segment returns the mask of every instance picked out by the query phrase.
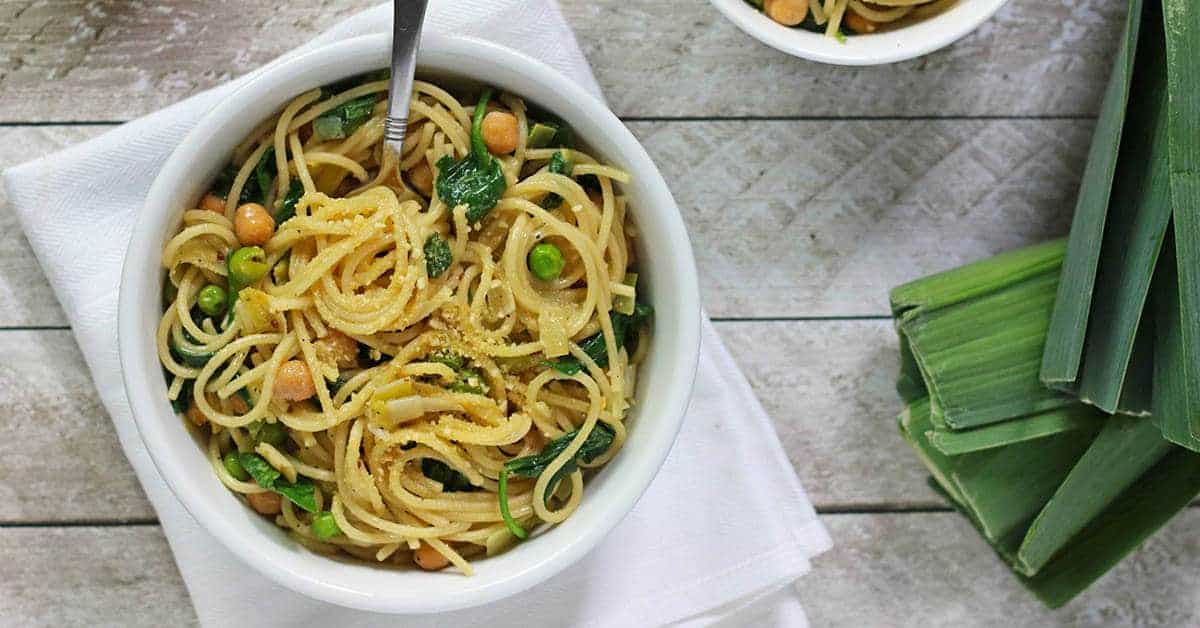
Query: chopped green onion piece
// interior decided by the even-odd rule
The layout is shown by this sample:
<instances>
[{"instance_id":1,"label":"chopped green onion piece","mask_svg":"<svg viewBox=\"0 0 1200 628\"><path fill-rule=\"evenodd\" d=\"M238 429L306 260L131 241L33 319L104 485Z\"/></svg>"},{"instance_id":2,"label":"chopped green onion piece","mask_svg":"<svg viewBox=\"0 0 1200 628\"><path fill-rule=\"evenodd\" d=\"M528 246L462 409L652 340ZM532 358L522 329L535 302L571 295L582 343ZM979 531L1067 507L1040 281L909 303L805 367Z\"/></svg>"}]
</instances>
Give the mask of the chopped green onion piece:
<instances>
[{"instance_id":1,"label":"chopped green onion piece","mask_svg":"<svg viewBox=\"0 0 1200 628\"><path fill-rule=\"evenodd\" d=\"M638 273L626 273L623 279L622 283L635 289L635 293L633 296L623 295L614 295L613 306L614 311L624 315L630 315L634 314L636 303L636 289L638 278Z\"/></svg>"},{"instance_id":2,"label":"chopped green onion piece","mask_svg":"<svg viewBox=\"0 0 1200 628\"><path fill-rule=\"evenodd\" d=\"M528 534L524 528L512 517L509 506L508 500L507 485L509 473L507 469L502 469L499 475L498 484L498 493L499 505L502 517L508 530L517 538L522 540L527 538Z\"/></svg>"},{"instance_id":3,"label":"chopped green onion piece","mask_svg":"<svg viewBox=\"0 0 1200 628\"><path fill-rule=\"evenodd\" d=\"M547 123L537 122L530 129L527 141L527 148L533 149L544 148L551 146L558 132L558 128Z\"/></svg>"},{"instance_id":4,"label":"chopped green onion piece","mask_svg":"<svg viewBox=\"0 0 1200 628\"><path fill-rule=\"evenodd\" d=\"M340 534L341 531L332 513L328 511L322 511L314 516L311 524L311 528L314 534L322 541L327 541Z\"/></svg>"},{"instance_id":5,"label":"chopped green onion piece","mask_svg":"<svg viewBox=\"0 0 1200 628\"><path fill-rule=\"evenodd\" d=\"M260 442L267 443L277 448L283 445L287 439L287 430L281 423L277 422L271 423L262 423L255 438Z\"/></svg>"},{"instance_id":6,"label":"chopped green onion piece","mask_svg":"<svg viewBox=\"0 0 1200 628\"><path fill-rule=\"evenodd\" d=\"M224 467L229 474L236 479L242 481L247 481L250 477L239 461L237 451L230 451L223 456L222 461Z\"/></svg>"}]
</instances>

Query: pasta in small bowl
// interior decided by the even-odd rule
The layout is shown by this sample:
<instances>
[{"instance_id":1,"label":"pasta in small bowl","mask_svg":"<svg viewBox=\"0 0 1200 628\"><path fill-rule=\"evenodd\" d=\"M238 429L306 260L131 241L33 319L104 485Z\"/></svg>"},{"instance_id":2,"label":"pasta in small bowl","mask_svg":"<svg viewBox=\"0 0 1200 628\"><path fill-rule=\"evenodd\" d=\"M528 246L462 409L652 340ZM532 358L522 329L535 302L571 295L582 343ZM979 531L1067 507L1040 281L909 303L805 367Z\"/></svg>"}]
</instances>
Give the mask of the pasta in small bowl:
<instances>
[{"instance_id":1,"label":"pasta in small bowl","mask_svg":"<svg viewBox=\"0 0 1200 628\"><path fill-rule=\"evenodd\" d=\"M919 57L947 46L974 30L1004 5L1007 0L709 0L712 4L743 31L777 50L809 60L838 65L873 65L891 63Z\"/></svg>"},{"instance_id":2,"label":"pasta in small bowl","mask_svg":"<svg viewBox=\"0 0 1200 628\"><path fill-rule=\"evenodd\" d=\"M698 353L699 291L686 232L664 182L644 151L615 117L579 87L532 59L484 42L427 36L421 52L405 143L399 155L383 147L389 39L369 36L332 45L270 67L206 116L173 154L156 181L128 251L122 283L119 336L127 393L147 448L169 486L202 525L243 560L284 585L318 599L366 610L403 613L435 612L481 604L516 593L558 572L590 550L632 507L666 457L686 407Z\"/></svg>"}]
</instances>

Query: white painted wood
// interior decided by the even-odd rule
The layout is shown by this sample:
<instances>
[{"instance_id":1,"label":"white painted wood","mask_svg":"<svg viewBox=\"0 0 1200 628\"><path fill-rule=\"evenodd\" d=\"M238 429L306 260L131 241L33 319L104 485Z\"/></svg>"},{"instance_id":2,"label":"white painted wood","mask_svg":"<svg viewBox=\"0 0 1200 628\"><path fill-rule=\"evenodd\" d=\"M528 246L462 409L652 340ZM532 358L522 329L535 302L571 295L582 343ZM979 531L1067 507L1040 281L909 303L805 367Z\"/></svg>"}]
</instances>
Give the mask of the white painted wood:
<instances>
[{"instance_id":1,"label":"white painted wood","mask_svg":"<svg viewBox=\"0 0 1200 628\"><path fill-rule=\"evenodd\" d=\"M1193 532L1200 523L1200 509L1186 511L1078 599L1057 612L1047 610L1019 585L966 521L956 513L852 514L822 516L835 540L835 549L815 561L813 572L798 582L799 594L813 626L913 628L1007 628L1033 626L1092 627L1180 627L1200 624L1200 599L1195 592L1195 574L1200 568L1200 540ZM3 528L0 532L0 624L16 626L128 626L189 625L196 620L160 529L154 526L125 527Z\"/></svg>"},{"instance_id":2,"label":"white painted wood","mask_svg":"<svg viewBox=\"0 0 1200 628\"><path fill-rule=\"evenodd\" d=\"M623 0L565 0L561 3L615 111L621 116L842 116L1073 115L1095 113L1125 12L1120 0L1091 0L1063 3L1014 0L980 29L949 48L919 60L878 68L835 68L789 57L752 40L702 0L631 2ZM82 0L11 0L0 4L0 121L65 121L127 119L149 112L253 69L375 0L332 2L301 0L279 4L225 2L218 0L172 0L161 2L86 2Z\"/></svg>"},{"instance_id":3,"label":"white painted wood","mask_svg":"<svg viewBox=\"0 0 1200 628\"><path fill-rule=\"evenodd\" d=\"M0 529L0 625L25 628L36 627L98 626L135 627L189 626L197 623L191 603L161 530L156 524L124 527L37 527Z\"/></svg>"},{"instance_id":4,"label":"white painted wood","mask_svg":"<svg viewBox=\"0 0 1200 628\"><path fill-rule=\"evenodd\" d=\"M736 121L636 122L630 124L666 176L687 223L697 259L706 309L717 318L887 315L887 291L902 282L1066 232L1090 133L1091 122L1054 120ZM0 326L66 324L0 191ZM103 133L105 127L0 127L0 168Z\"/></svg>"},{"instance_id":5,"label":"white painted wood","mask_svg":"<svg viewBox=\"0 0 1200 628\"><path fill-rule=\"evenodd\" d=\"M1179 627L1200 625L1200 599L1195 588L1200 568L1200 538L1194 532L1200 524L1200 510L1190 508L1074 601L1057 611L1049 611L1019 584L965 519L956 513L829 515L823 517L836 543L834 550L816 560L813 573L800 581L801 598L813 626L913 628L1138 627Z\"/></svg>"},{"instance_id":6,"label":"white painted wood","mask_svg":"<svg viewBox=\"0 0 1200 628\"><path fill-rule=\"evenodd\" d=\"M0 331L0 388L0 523L31 522L107 521L151 518L155 517L122 452L113 428L97 396L79 350L69 331Z\"/></svg>"},{"instance_id":7,"label":"white painted wood","mask_svg":"<svg viewBox=\"0 0 1200 628\"><path fill-rule=\"evenodd\" d=\"M887 315L887 291L903 282L1067 232L1090 135L1090 121L943 120L841 121L734 121L636 123L631 125L667 178L683 213L695 251L706 305L713 316L758 317Z\"/></svg>"}]
</instances>

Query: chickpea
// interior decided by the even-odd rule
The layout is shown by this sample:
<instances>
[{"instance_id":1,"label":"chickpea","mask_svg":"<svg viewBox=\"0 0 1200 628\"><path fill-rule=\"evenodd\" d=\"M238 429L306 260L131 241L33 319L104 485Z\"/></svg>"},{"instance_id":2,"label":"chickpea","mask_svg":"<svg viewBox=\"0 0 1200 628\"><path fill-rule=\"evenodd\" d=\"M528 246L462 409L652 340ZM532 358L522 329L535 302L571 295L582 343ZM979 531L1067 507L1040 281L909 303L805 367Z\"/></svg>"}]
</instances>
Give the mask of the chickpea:
<instances>
[{"instance_id":1,"label":"chickpea","mask_svg":"<svg viewBox=\"0 0 1200 628\"><path fill-rule=\"evenodd\" d=\"M448 559L431 546L425 543L421 543L420 547L413 552L413 560L420 568L429 571L436 571L445 568L449 563Z\"/></svg>"},{"instance_id":2,"label":"chickpea","mask_svg":"<svg viewBox=\"0 0 1200 628\"><path fill-rule=\"evenodd\" d=\"M228 398L229 404L229 408L236 414L241 415L249 412L250 408L246 401L240 396L235 394Z\"/></svg>"},{"instance_id":3,"label":"chickpea","mask_svg":"<svg viewBox=\"0 0 1200 628\"><path fill-rule=\"evenodd\" d=\"M213 194L209 193L202 198L199 204L199 208L221 214L224 214L225 210L225 200Z\"/></svg>"},{"instance_id":4,"label":"chickpea","mask_svg":"<svg viewBox=\"0 0 1200 628\"><path fill-rule=\"evenodd\" d=\"M803 22L807 15L809 9L807 0L765 0L763 8L765 14L776 22L786 26L795 26Z\"/></svg>"},{"instance_id":5,"label":"chickpea","mask_svg":"<svg viewBox=\"0 0 1200 628\"><path fill-rule=\"evenodd\" d=\"M245 246L259 246L265 244L274 233L274 220L262 205L255 203L246 203L236 209L234 220L234 227L235 233L240 243Z\"/></svg>"},{"instance_id":6,"label":"chickpea","mask_svg":"<svg viewBox=\"0 0 1200 628\"><path fill-rule=\"evenodd\" d=\"M339 331L333 330L326 336L313 343L318 356L322 361L334 364L341 369L357 367L358 343L354 339Z\"/></svg>"},{"instance_id":7,"label":"chickpea","mask_svg":"<svg viewBox=\"0 0 1200 628\"><path fill-rule=\"evenodd\" d=\"M845 14L844 21L847 27L857 33L870 33L877 30L877 24L851 10Z\"/></svg>"},{"instance_id":8,"label":"chickpea","mask_svg":"<svg viewBox=\"0 0 1200 628\"><path fill-rule=\"evenodd\" d=\"M426 160L421 160L412 168L407 172L408 182L419 193L426 197L431 197L433 192L434 180L433 172Z\"/></svg>"},{"instance_id":9,"label":"chickpea","mask_svg":"<svg viewBox=\"0 0 1200 628\"><path fill-rule=\"evenodd\" d=\"M524 440L529 449L536 452L540 451L544 448L546 440L540 429L535 429L530 430L526 435Z\"/></svg>"},{"instance_id":10,"label":"chickpea","mask_svg":"<svg viewBox=\"0 0 1200 628\"><path fill-rule=\"evenodd\" d=\"M489 152L498 155L510 154L515 150L518 144L518 122L516 117L510 113L499 111L494 111L486 114L482 122L481 129L482 136Z\"/></svg>"},{"instance_id":11,"label":"chickpea","mask_svg":"<svg viewBox=\"0 0 1200 628\"><path fill-rule=\"evenodd\" d=\"M282 502L280 494L268 491L250 494L245 497L251 508L260 514L270 516L280 514L282 507Z\"/></svg>"},{"instance_id":12,"label":"chickpea","mask_svg":"<svg viewBox=\"0 0 1200 628\"><path fill-rule=\"evenodd\" d=\"M316 393L315 386L309 369L306 363L300 360L290 360L279 366L273 392L273 397L278 400L287 401L302 401L310 398Z\"/></svg>"},{"instance_id":13,"label":"chickpea","mask_svg":"<svg viewBox=\"0 0 1200 628\"><path fill-rule=\"evenodd\" d=\"M186 418L196 426L203 426L207 423L207 419L198 406L195 403L191 403L185 413Z\"/></svg>"}]
</instances>

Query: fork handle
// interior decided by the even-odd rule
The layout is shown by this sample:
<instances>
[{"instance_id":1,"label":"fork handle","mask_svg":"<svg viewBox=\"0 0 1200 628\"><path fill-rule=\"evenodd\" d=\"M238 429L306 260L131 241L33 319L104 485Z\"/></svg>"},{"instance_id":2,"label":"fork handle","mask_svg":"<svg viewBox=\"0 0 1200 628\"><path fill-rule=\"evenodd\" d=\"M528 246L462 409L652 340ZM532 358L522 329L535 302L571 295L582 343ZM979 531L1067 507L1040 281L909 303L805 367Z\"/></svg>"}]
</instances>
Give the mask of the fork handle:
<instances>
[{"instance_id":1,"label":"fork handle","mask_svg":"<svg viewBox=\"0 0 1200 628\"><path fill-rule=\"evenodd\" d=\"M399 155L403 144L407 127L409 108L415 71L417 51L428 0L393 0L394 12L391 69L391 77L389 89L389 106L385 122L385 145Z\"/></svg>"}]
</instances>

